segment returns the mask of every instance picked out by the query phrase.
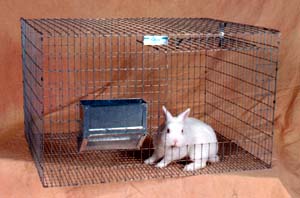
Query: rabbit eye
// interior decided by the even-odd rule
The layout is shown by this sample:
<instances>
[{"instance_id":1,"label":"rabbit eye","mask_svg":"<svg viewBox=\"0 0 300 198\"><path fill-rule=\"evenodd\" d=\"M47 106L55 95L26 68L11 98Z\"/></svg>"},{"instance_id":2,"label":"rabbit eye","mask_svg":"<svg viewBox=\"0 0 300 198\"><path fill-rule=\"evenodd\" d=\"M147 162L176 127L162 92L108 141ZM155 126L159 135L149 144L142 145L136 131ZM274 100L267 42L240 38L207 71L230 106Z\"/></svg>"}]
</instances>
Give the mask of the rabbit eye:
<instances>
[{"instance_id":1,"label":"rabbit eye","mask_svg":"<svg viewBox=\"0 0 300 198\"><path fill-rule=\"evenodd\" d=\"M183 129L181 131L183 134Z\"/></svg>"},{"instance_id":2,"label":"rabbit eye","mask_svg":"<svg viewBox=\"0 0 300 198\"><path fill-rule=\"evenodd\" d=\"M169 127L167 130L167 133L170 133Z\"/></svg>"}]
</instances>

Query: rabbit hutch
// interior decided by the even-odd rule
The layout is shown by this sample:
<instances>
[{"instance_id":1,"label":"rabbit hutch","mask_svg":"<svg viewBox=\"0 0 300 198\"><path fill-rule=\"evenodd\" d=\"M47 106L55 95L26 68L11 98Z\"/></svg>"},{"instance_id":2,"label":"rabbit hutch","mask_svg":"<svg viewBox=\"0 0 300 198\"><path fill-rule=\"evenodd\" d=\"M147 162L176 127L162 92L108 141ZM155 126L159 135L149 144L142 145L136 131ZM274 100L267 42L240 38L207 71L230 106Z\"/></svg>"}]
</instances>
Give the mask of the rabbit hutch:
<instances>
[{"instance_id":1,"label":"rabbit hutch","mask_svg":"<svg viewBox=\"0 0 300 198\"><path fill-rule=\"evenodd\" d=\"M68 186L101 183L175 177L270 168L272 161L272 151L276 86L280 32L273 29L206 18L134 18L112 19L27 19L21 18L21 27L23 78L25 135L43 187ZM151 141L158 132L158 128L165 120L161 106L166 106L174 116L190 107L190 116L201 120L210 125L215 130L218 141L218 154L220 161L216 163L208 163L206 167L195 171L183 171L184 165L190 161L186 158L173 162L163 169L143 163L153 153L155 146Z\"/></svg>"}]
</instances>

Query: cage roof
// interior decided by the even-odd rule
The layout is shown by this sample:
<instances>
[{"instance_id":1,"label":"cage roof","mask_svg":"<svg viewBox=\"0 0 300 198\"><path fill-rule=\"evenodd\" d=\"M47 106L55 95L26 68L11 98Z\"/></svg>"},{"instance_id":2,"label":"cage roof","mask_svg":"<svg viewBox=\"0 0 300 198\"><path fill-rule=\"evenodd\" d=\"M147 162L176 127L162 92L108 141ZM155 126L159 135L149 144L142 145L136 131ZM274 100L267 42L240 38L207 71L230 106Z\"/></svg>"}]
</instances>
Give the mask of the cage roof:
<instances>
[{"instance_id":1,"label":"cage roof","mask_svg":"<svg viewBox=\"0 0 300 198\"><path fill-rule=\"evenodd\" d=\"M191 35L212 36L217 35L219 36L221 31L227 34L279 34L278 30L255 26L212 19L206 18L135 18L105 19L101 18L97 19L62 19L64 18L56 19L25 19L21 18L21 21L24 22L40 34L51 36L74 35L76 36L84 34L90 34L96 36L108 36L113 35L117 36L136 35Z\"/></svg>"}]
</instances>

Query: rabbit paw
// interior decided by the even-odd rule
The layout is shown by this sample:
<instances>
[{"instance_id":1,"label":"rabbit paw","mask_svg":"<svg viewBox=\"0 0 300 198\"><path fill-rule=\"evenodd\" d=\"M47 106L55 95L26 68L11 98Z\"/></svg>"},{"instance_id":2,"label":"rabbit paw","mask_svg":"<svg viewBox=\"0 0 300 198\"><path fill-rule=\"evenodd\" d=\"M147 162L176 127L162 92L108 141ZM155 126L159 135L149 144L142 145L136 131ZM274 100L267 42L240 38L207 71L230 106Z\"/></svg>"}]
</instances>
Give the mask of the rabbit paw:
<instances>
[{"instance_id":1,"label":"rabbit paw","mask_svg":"<svg viewBox=\"0 0 300 198\"><path fill-rule=\"evenodd\" d=\"M204 168L206 166L206 162L201 162L203 163L191 163L185 166L183 170L186 171L195 171L199 169Z\"/></svg>"},{"instance_id":2,"label":"rabbit paw","mask_svg":"<svg viewBox=\"0 0 300 198\"><path fill-rule=\"evenodd\" d=\"M143 162L146 164L150 165L154 164L155 160L155 158L153 157L151 157L147 159Z\"/></svg>"},{"instance_id":3,"label":"rabbit paw","mask_svg":"<svg viewBox=\"0 0 300 198\"><path fill-rule=\"evenodd\" d=\"M167 166L167 163L163 162L165 161L161 161L154 166L157 168L163 168Z\"/></svg>"}]
</instances>

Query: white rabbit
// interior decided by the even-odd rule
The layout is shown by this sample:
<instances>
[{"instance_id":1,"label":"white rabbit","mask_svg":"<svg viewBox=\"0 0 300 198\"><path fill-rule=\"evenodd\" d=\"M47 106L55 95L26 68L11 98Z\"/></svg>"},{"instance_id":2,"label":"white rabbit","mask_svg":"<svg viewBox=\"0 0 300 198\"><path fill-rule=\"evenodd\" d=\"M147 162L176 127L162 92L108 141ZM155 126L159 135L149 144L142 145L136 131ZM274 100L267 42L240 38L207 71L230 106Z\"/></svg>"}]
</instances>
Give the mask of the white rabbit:
<instances>
[{"instance_id":1,"label":"white rabbit","mask_svg":"<svg viewBox=\"0 0 300 198\"><path fill-rule=\"evenodd\" d=\"M154 137L153 142L155 149L154 153L151 157L144 161L145 164L154 164L158 160L162 158L162 160L156 164L156 167L162 168L166 166L173 161L181 159L185 157L189 157L193 162L189 164L187 164L184 168L185 171L193 171L202 168L206 166L207 161L212 162L218 162L219 158L217 154L218 150L218 144L215 132L209 125L197 119L189 117L190 109L188 109L180 114L177 117L173 117L169 111L163 106L162 108L165 115L166 120L164 124L160 128L156 137Z\"/></svg>"}]
</instances>

